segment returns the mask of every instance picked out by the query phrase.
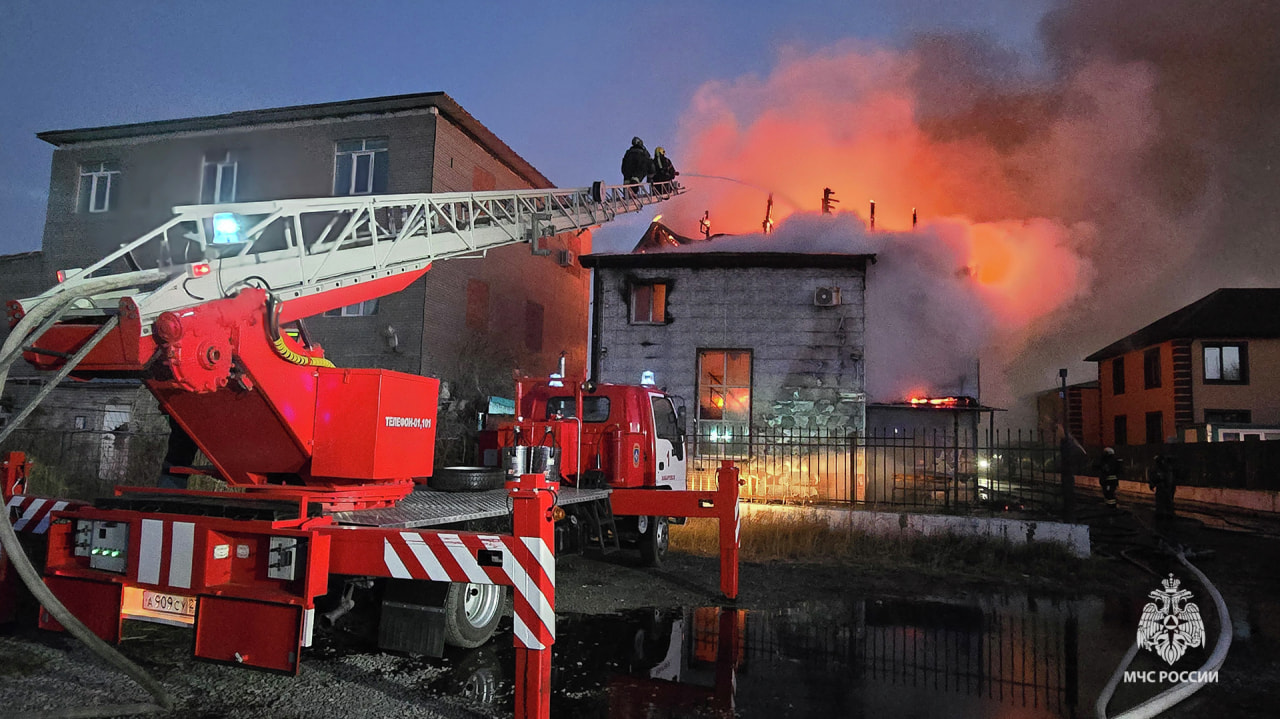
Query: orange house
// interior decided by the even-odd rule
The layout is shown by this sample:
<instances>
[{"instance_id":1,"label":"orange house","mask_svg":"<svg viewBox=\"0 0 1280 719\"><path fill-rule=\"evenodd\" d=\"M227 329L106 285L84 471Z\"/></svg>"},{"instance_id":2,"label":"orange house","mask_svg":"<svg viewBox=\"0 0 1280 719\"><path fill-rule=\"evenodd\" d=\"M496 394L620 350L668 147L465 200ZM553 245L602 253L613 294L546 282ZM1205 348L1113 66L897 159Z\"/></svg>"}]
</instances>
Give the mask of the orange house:
<instances>
[{"instance_id":1,"label":"orange house","mask_svg":"<svg viewBox=\"0 0 1280 719\"><path fill-rule=\"evenodd\" d=\"M1257 427L1280 427L1280 288L1220 289L1088 356L1085 361L1097 362L1100 387L1099 411L1102 442L1107 445L1150 444L1195 436L1194 428L1206 426Z\"/></svg>"}]
</instances>

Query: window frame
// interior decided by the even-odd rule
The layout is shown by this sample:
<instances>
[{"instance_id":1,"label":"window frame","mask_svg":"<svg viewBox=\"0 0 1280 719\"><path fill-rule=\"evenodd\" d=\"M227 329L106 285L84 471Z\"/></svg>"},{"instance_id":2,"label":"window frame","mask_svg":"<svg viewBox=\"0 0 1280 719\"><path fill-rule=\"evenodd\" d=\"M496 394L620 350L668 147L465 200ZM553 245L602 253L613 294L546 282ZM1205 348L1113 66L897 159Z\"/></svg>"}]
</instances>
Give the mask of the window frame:
<instances>
[{"instance_id":1,"label":"window frame","mask_svg":"<svg viewBox=\"0 0 1280 719\"><path fill-rule=\"evenodd\" d=\"M329 310L322 314L326 317L360 317L373 316L378 313L378 307L379 299L375 298L370 300Z\"/></svg>"},{"instance_id":2,"label":"window frame","mask_svg":"<svg viewBox=\"0 0 1280 719\"><path fill-rule=\"evenodd\" d=\"M666 325L668 316L667 310L670 285L669 281L663 280L637 280L630 283L628 314L628 324L635 325ZM643 289L648 289L648 296L645 302L646 311L643 319L640 314L640 295ZM660 315L659 319L654 319L655 309L660 309ZM661 307L656 307L659 303L659 294Z\"/></svg>"},{"instance_id":3,"label":"window frame","mask_svg":"<svg viewBox=\"0 0 1280 719\"><path fill-rule=\"evenodd\" d=\"M1249 385L1248 342L1203 342L1201 354L1202 364L1202 380L1205 385ZM1235 348L1238 354L1239 379L1223 379L1223 351L1227 348ZM1219 378L1213 379L1209 377L1209 354L1211 350L1217 350L1218 356L1218 368Z\"/></svg>"},{"instance_id":4,"label":"window frame","mask_svg":"<svg viewBox=\"0 0 1280 719\"><path fill-rule=\"evenodd\" d=\"M381 153L383 162L389 161L389 141L387 137L352 138L336 141L334 147L334 196L357 196L377 194L388 191L386 187L378 189L377 184L379 161L378 154ZM357 190L359 160L363 157L369 157L367 176L366 189ZM339 182L342 177L342 162L350 158L350 171L347 177L347 188L339 188ZM360 149L343 149L343 145L360 142ZM381 147L370 147L371 143L380 144Z\"/></svg>"},{"instance_id":5,"label":"window frame","mask_svg":"<svg viewBox=\"0 0 1280 719\"><path fill-rule=\"evenodd\" d=\"M1162 387L1162 363L1160 347L1158 346L1143 351L1144 389L1157 389Z\"/></svg>"},{"instance_id":6,"label":"window frame","mask_svg":"<svg viewBox=\"0 0 1280 719\"><path fill-rule=\"evenodd\" d=\"M234 160L230 151L221 153L223 159L210 159L218 157L219 153L206 153L202 159L201 174L200 204L229 204L237 201L238 183L238 160ZM210 200L205 202L209 167L213 167L214 186L208 196ZM223 186L229 170L231 188L228 199L223 198Z\"/></svg>"},{"instance_id":7,"label":"window frame","mask_svg":"<svg viewBox=\"0 0 1280 719\"><path fill-rule=\"evenodd\" d=\"M103 160L81 164L79 170L79 182L77 200L77 208L80 204L80 198L84 196L86 178L90 179L89 192L85 206L87 213L92 214L98 214L108 212L112 209L111 192L114 181L113 175L117 176L121 175L118 162L108 161ZM98 190L99 182L105 179L105 187L102 206L97 208ZM95 165L99 168L95 170L86 169ZM118 169L108 169L109 165Z\"/></svg>"},{"instance_id":8,"label":"window frame","mask_svg":"<svg viewBox=\"0 0 1280 719\"><path fill-rule=\"evenodd\" d=\"M697 348L697 356L695 433L695 452L697 456L726 457L749 457L753 393L754 353L750 348ZM723 396L727 398L731 390L746 390L745 418L738 420L724 418L724 408L722 404L719 418L703 416L703 389L710 389L714 393L715 386L721 388ZM722 355L722 381L708 385L703 382L706 357L714 354ZM747 367L745 384L738 382L728 382L730 356L735 354L745 355ZM728 429L727 433L720 435L718 428ZM734 436L735 430L740 430L740 435Z\"/></svg>"}]
</instances>

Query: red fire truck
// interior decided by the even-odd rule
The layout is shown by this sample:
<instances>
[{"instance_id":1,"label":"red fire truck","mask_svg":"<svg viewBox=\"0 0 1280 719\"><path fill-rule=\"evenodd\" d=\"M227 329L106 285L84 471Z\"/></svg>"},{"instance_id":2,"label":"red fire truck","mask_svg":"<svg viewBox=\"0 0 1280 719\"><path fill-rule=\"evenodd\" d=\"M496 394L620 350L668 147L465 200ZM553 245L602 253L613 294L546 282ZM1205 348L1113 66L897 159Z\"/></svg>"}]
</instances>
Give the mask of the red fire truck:
<instances>
[{"instance_id":1,"label":"red fire truck","mask_svg":"<svg viewBox=\"0 0 1280 719\"><path fill-rule=\"evenodd\" d=\"M646 191L597 184L589 188L353 197L176 207L172 219L34 298L7 303L12 333L0 352L0 384L18 356L54 374L45 391L65 377L137 377L212 463L209 471L236 491L221 493L118 486L114 495L87 504L26 495L22 457L8 459L0 537L6 560L0 563L0 615L13 583L7 571L34 576L13 531L47 538L40 626L81 631L118 643L124 620L158 621L193 626L196 658L293 673L317 623L349 609L357 587L375 587L381 601L379 645L437 656L445 642L472 647L489 639L505 607L504 587L513 587L513 631L517 652L517 716L546 716L554 613L554 549L568 544L575 521L595 517L576 539L636 543L652 563L665 547L666 517L709 516L721 520L721 588L731 599L737 592L737 471L725 466L716 492L686 491L678 414L670 399L655 390L574 382L570 388L521 384L518 419L489 447L511 455L503 487L486 491L444 492L431 489L438 381L385 370L336 368L306 336L301 319L399 291L427 272L433 262L527 241L537 253L547 236L597 225L681 191L672 184ZM511 532L470 531L467 522L507 517ZM561 472L547 471L556 454L536 449L554 446L562 459ZM10 423L17 426L42 395ZM541 456L541 467L519 462Z\"/></svg>"}]
</instances>

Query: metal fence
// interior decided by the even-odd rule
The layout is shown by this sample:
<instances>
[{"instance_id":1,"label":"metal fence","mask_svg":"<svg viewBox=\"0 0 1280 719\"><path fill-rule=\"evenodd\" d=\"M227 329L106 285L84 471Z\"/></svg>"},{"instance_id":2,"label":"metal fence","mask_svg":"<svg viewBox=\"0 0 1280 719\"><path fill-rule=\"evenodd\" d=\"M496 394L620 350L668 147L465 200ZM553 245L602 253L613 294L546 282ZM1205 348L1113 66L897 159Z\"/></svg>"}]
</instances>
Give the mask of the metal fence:
<instances>
[{"instance_id":1,"label":"metal fence","mask_svg":"<svg viewBox=\"0 0 1280 719\"><path fill-rule=\"evenodd\" d=\"M722 459L733 459L741 469L743 498L756 502L846 504L869 508L965 512L1057 512L1061 505L1058 445L1037 432L989 431L971 434L934 430L876 430L863 434L822 430L765 428L752 428L745 437L736 437L732 446L691 439L688 447L690 488L714 489L715 473Z\"/></svg>"}]
</instances>

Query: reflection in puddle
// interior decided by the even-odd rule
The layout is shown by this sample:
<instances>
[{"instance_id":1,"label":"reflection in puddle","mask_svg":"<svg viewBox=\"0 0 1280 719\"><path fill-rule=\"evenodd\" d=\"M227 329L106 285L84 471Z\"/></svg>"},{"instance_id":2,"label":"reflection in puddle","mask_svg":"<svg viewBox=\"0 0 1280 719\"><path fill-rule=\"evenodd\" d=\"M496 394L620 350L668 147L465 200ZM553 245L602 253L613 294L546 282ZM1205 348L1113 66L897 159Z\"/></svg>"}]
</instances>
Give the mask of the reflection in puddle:
<instances>
[{"instance_id":1,"label":"reflection in puddle","mask_svg":"<svg viewBox=\"0 0 1280 719\"><path fill-rule=\"evenodd\" d=\"M773 611L748 611L717 607L638 611L612 615L558 615L552 675L552 716L629 718L648 717L932 716L1037 718L1091 716L1093 700L1133 638L1137 617L1133 610L1097 599L1045 600L1018 595L958 601L936 600L856 599L834 603L811 603ZM511 678L514 650L501 640L481 650L452 658L446 683L435 687L440 692L466 693L475 703L510 712L512 696Z\"/></svg>"}]
</instances>

